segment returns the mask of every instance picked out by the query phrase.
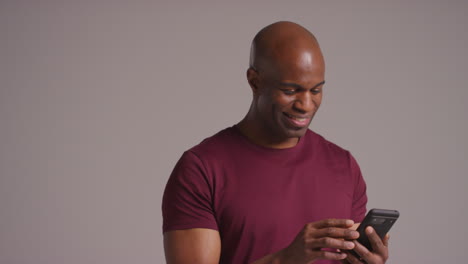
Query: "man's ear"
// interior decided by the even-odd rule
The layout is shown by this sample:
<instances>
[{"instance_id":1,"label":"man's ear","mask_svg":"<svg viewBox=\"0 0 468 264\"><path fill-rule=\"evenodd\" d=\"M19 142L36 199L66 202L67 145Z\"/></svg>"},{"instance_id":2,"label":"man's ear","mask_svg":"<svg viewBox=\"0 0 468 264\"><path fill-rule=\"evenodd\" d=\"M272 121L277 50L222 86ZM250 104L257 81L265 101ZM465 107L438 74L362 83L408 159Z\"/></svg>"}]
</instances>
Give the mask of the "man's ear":
<instances>
[{"instance_id":1,"label":"man's ear","mask_svg":"<svg viewBox=\"0 0 468 264\"><path fill-rule=\"evenodd\" d=\"M248 82L252 90L254 96L258 95L260 87L259 86L259 75L257 71L252 67L249 67L246 73Z\"/></svg>"}]
</instances>

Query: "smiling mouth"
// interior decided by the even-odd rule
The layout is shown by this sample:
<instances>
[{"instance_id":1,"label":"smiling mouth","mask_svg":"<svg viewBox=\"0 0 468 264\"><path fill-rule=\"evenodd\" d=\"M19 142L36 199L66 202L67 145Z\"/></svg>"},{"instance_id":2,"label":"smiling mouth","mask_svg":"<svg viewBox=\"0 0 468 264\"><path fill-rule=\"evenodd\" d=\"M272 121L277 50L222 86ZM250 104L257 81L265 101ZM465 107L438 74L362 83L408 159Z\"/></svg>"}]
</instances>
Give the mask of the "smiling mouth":
<instances>
[{"instance_id":1,"label":"smiling mouth","mask_svg":"<svg viewBox=\"0 0 468 264\"><path fill-rule=\"evenodd\" d=\"M295 116L285 113L283 113L293 125L299 127L303 127L308 126L309 123L311 118L309 117L301 117Z\"/></svg>"}]
</instances>

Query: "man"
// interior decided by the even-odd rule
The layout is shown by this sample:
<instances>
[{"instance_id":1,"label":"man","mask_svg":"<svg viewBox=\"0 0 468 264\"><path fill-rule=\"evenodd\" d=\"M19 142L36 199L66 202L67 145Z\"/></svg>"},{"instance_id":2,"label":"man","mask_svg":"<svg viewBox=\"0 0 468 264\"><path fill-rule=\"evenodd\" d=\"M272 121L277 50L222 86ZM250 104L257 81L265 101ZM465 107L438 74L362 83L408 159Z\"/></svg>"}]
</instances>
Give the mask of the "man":
<instances>
[{"instance_id":1,"label":"man","mask_svg":"<svg viewBox=\"0 0 468 264\"><path fill-rule=\"evenodd\" d=\"M388 236L382 241L371 228L367 231L375 251L371 252L354 240L360 235L351 227L365 217L367 199L365 183L355 160L349 153L308 129L310 123L321 103L324 80L324 62L320 48L314 36L302 26L289 22L277 22L262 29L253 39L247 79L253 94L251 106L245 118L235 126L223 130L184 153L171 174L163 197L164 241L167 262L172 264L189 263L342 263L384 263L388 257ZM361 261L345 252L352 249L361 256Z\"/></svg>"}]
</instances>

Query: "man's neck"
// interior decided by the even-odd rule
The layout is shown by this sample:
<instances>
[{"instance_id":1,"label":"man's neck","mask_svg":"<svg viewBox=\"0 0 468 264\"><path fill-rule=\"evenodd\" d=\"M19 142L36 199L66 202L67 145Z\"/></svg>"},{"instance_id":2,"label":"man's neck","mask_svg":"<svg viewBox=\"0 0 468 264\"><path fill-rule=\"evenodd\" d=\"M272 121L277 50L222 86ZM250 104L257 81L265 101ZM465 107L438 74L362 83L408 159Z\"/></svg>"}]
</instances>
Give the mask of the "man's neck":
<instances>
[{"instance_id":1,"label":"man's neck","mask_svg":"<svg viewBox=\"0 0 468 264\"><path fill-rule=\"evenodd\" d=\"M258 122L256 122L246 116L244 119L239 122L236 126L239 130L247 139L253 143L264 147L276 149L280 149L291 148L295 146L299 142L299 138L278 139L278 138L264 130L258 126Z\"/></svg>"}]
</instances>

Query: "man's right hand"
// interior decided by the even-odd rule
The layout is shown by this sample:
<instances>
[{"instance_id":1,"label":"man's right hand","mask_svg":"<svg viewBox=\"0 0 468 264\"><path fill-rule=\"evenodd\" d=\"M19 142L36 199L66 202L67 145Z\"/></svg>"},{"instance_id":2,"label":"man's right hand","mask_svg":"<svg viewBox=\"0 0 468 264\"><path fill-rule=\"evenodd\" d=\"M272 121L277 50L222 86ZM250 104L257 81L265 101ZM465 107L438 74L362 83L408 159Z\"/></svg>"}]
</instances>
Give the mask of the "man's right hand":
<instances>
[{"instance_id":1,"label":"man's right hand","mask_svg":"<svg viewBox=\"0 0 468 264\"><path fill-rule=\"evenodd\" d=\"M358 238L359 234L357 231L350 229L354 223L352 220L346 219L328 219L306 224L304 227L289 246L275 254L278 261L282 264L291 263L306 264L320 259L341 260L346 258L346 254L342 252L322 250L323 248L343 250L348 250L353 249L354 243L346 240L354 240Z\"/></svg>"}]
</instances>

